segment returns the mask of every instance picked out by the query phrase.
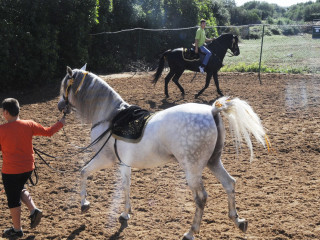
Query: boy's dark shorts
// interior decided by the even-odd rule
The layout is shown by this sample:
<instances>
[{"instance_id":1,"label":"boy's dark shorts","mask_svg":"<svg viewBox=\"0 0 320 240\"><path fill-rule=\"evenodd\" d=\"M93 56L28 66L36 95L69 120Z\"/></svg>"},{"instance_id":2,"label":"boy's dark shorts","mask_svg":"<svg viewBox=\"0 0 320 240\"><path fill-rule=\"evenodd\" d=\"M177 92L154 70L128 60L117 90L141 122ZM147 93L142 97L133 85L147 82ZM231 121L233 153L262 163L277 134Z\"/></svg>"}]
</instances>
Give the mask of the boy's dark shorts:
<instances>
[{"instance_id":1,"label":"boy's dark shorts","mask_svg":"<svg viewBox=\"0 0 320 240\"><path fill-rule=\"evenodd\" d=\"M21 206L21 193L24 188L24 186L27 181L31 175L32 171L28 172L19 174L6 174L2 173L2 178L5 191L5 192L7 196L8 204L9 208L13 208Z\"/></svg>"}]
</instances>

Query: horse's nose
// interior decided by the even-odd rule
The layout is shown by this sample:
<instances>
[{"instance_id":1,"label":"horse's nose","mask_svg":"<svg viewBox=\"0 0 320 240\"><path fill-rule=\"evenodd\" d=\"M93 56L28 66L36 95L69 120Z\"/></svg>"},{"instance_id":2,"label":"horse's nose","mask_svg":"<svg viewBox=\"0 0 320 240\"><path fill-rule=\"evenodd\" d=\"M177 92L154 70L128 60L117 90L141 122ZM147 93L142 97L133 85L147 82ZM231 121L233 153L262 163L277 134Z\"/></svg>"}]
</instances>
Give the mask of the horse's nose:
<instances>
[{"instance_id":1,"label":"horse's nose","mask_svg":"<svg viewBox=\"0 0 320 240\"><path fill-rule=\"evenodd\" d=\"M64 110L66 106L66 104L65 100L61 99L58 103L58 109L60 112Z\"/></svg>"}]
</instances>

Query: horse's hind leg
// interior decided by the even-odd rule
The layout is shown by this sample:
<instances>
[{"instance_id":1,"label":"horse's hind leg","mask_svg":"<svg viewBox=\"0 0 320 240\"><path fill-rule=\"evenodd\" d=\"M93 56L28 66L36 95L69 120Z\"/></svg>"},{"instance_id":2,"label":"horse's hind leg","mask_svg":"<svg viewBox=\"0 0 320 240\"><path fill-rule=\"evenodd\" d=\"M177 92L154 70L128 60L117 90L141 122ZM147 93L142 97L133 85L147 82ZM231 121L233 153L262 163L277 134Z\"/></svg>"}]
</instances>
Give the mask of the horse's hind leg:
<instances>
[{"instance_id":1,"label":"horse's hind leg","mask_svg":"<svg viewBox=\"0 0 320 240\"><path fill-rule=\"evenodd\" d=\"M220 159L221 158L219 158L212 161L212 160L208 163L208 167L213 173L223 186L228 196L229 218L234 221L234 222L238 228L244 232L246 232L248 223L245 219L240 219L238 215L236 210L235 195L235 184L236 182L234 178L227 172L222 163Z\"/></svg>"},{"instance_id":2,"label":"horse's hind leg","mask_svg":"<svg viewBox=\"0 0 320 240\"><path fill-rule=\"evenodd\" d=\"M183 240L193 240L194 238L194 234L195 234L199 233L200 229L200 225L202 218L207 198L207 194L203 185L201 175L199 176L191 174L187 174L187 179L188 185L192 191L194 200L196 204L196 210L192 225L189 231L190 232L185 233L184 236Z\"/></svg>"},{"instance_id":3,"label":"horse's hind leg","mask_svg":"<svg viewBox=\"0 0 320 240\"><path fill-rule=\"evenodd\" d=\"M170 67L170 72L168 74L165 78L165 94L167 98L169 97L168 90L168 85L172 77L174 76L175 72L171 70L171 69Z\"/></svg>"},{"instance_id":4,"label":"horse's hind leg","mask_svg":"<svg viewBox=\"0 0 320 240\"><path fill-rule=\"evenodd\" d=\"M177 72L176 73L173 78L173 81L177 86L181 92L181 94L184 98L185 92L183 88L179 83L179 81L178 83L179 79L183 73L184 71L183 69L181 72L181 70Z\"/></svg>"},{"instance_id":5,"label":"horse's hind leg","mask_svg":"<svg viewBox=\"0 0 320 240\"><path fill-rule=\"evenodd\" d=\"M220 89L218 77L218 73L216 71L213 75L214 80L218 94L221 96L224 96L221 90Z\"/></svg>"}]
</instances>

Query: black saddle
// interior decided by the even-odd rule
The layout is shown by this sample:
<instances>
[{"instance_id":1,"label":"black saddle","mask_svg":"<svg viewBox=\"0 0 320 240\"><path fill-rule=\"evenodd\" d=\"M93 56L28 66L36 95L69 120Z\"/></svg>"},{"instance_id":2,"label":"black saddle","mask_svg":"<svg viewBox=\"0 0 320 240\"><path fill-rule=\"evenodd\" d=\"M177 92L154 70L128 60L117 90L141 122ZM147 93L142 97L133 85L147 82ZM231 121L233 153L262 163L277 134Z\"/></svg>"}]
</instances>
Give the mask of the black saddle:
<instances>
[{"instance_id":1,"label":"black saddle","mask_svg":"<svg viewBox=\"0 0 320 240\"><path fill-rule=\"evenodd\" d=\"M113 126L112 133L115 138L123 140L127 139L128 140L132 142L135 142L140 141L141 137L142 137L144 128L150 118L153 114L148 111L137 106L133 105L119 112L115 117L112 122Z\"/></svg>"},{"instance_id":2,"label":"black saddle","mask_svg":"<svg viewBox=\"0 0 320 240\"><path fill-rule=\"evenodd\" d=\"M198 48L198 53L195 53L195 52L194 48L183 48L183 53L182 53L184 60L189 61L201 61L202 63L204 56L205 58L205 53L201 52L200 48Z\"/></svg>"}]
</instances>

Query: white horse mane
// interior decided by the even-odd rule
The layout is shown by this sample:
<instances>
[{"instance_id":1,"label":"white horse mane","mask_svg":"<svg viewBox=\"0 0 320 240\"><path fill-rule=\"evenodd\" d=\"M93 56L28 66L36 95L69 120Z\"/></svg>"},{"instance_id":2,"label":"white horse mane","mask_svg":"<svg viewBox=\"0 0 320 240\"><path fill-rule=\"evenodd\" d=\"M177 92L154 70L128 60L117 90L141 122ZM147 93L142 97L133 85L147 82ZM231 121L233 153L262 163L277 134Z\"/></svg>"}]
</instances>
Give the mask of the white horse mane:
<instances>
[{"instance_id":1,"label":"white horse mane","mask_svg":"<svg viewBox=\"0 0 320 240\"><path fill-rule=\"evenodd\" d=\"M89 123L96 121L105 120L111 121L113 117L119 111L124 107L129 105L122 99L120 95L111 88L108 84L95 74L86 72L82 70L74 69L73 68L72 73L74 77L74 82L72 86L68 97L71 104L77 111L81 118L84 122ZM68 75L63 79L61 86L61 92L64 93L69 80ZM83 83L82 80L85 73L87 73L85 77ZM78 92L75 91L79 88Z\"/></svg>"}]
</instances>

